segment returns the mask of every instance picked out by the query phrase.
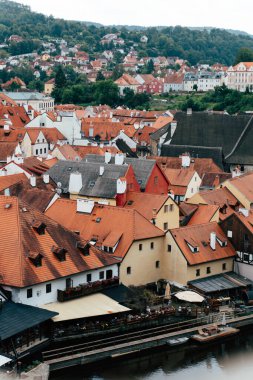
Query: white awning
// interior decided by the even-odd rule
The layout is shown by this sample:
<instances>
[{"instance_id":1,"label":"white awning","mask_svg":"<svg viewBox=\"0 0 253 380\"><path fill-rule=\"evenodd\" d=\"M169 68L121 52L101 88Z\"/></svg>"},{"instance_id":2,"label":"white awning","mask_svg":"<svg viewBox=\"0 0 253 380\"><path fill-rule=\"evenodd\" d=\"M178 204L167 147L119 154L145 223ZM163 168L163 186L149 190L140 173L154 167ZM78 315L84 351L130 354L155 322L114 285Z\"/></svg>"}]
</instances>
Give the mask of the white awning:
<instances>
[{"instance_id":1,"label":"white awning","mask_svg":"<svg viewBox=\"0 0 253 380\"><path fill-rule=\"evenodd\" d=\"M203 297L197 293L192 291L181 291L177 293L174 296L180 300L193 303L202 303L204 301L204 297Z\"/></svg>"},{"instance_id":2,"label":"white awning","mask_svg":"<svg viewBox=\"0 0 253 380\"><path fill-rule=\"evenodd\" d=\"M90 295L76 299L64 302L58 302L46 304L40 307L42 308L59 313L60 314L52 318L56 322L75 319L106 315L110 314L119 313L125 312L131 310L126 307L121 305L117 302L111 298L101 293L95 293L97 294Z\"/></svg>"},{"instance_id":3,"label":"white awning","mask_svg":"<svg viewBox=\"0 0 253 380\"><path fill-rule=\"evenodd\" d=\"M0 367L6 364L7 364L7 363L12 361L13 360L9 358L4 356L0 355Z\"/></svg>"}]
</instances>

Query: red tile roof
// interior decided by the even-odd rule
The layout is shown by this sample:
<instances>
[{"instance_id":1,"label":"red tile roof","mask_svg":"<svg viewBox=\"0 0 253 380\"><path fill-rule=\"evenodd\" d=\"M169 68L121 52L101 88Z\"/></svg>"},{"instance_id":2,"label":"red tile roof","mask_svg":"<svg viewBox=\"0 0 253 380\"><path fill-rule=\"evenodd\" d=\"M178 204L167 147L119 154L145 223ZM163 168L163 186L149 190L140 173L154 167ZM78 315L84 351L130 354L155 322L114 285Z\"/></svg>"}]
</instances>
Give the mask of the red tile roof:
<instances>
[{"instance_id":1,"label":"red tile roof","mask_svg":"<svg viewBox=\"0 0 253 380\"><path fill-rule=\"evenodd\" d=\"M95 205L91 214L76 212L76 201L62 199L58 199L46 212L46 215L52 218L72 231L80 231L80 236L87 240L97 237L97 246L103 246L105 241L110 234L121 236L119 243L114 254L115 256L124 257L132 244L133 241L164 236L164 232L159 229L152 224L138 212L132 209L127 209L118 207L94 204Z\"/></svg>"},{"instance_id":2,"label":"red tile roof","mask_svg":"<svg viewBox=\"0 0 253 380\"><path fill-rule=\"evenodd\" d=\"M183 227L176 229L171 230L171 233L174 239L189 265L196 265L210 262L223 259L231 258L235 256L235 250L232 245L227 239L226 236L219 225L215 222L205 224ZM210 235L213 231L216 235L227 241L227 246L223 247L216 241L216 248L214 251L210 246ZM187 242L192 245L192 241L194 241L194 245L198 247L198 252L192 252Z\"/></svg>"},{"instance_id":3,"label":"red tile roof","mask_svg":"<svg viewBox=\"0 0 253 380\"><path fill-rule=\"evenodd\" d=\"M85 242L85 241L59 224L15 197L10 197L0 196L0 283L10 286L19 287L25 287L63 277L113 264L119 262L110 255L102 253L92 246L89 250L89 256L83 256L77 247L77 241ZM62 247L67 250L66 257L66 261L60 262L53 252L53 246ZM42 257L42 267L35 267L30 258L31 255L40 254ZM45 234L40 235L34 227L34 222L46 224Z\"/></svg>"}]
</instances>

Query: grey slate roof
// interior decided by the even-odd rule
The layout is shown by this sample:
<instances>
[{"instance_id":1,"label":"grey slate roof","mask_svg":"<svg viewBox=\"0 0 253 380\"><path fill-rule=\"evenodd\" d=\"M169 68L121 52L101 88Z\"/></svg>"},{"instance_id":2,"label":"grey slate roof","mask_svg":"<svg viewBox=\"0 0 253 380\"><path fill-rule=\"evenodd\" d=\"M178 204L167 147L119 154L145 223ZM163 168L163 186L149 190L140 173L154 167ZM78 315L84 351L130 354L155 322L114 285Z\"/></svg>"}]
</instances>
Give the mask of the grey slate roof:
<instances>
[{"instance_id":1,"label":"grey slate roof","mask_svg":"<svg viewBox=\"0 0 253 380\"><path fill-rule=\"evenodd\" d=\"M18 100L16 101L23 100L42 100L48 97L49 96L45 96L45 95L38 92L4 92L7 96L14 100Z\"/></svg>"},{"instance_id":2,"label":"grey slate roof","mask_svg":"<svg viewBox=\"0 0 253 380\"><path fill-rule=\"evenodd\" d=\"M49 169L47 173L49 174L51 179L56 183L60 182L63 193L68 193L69 182L70 174L77 171L82 174L82 182L83 186L79 194L83 196L90 196L106 198L114 198L117 193L117 178L124 177L128 168L128 165L118 166L120 165L108 165L97 162L87 162L83 161L79 162L73 161L58 161L53 167ZM99 175L100 166L103 166L105 170L102 176Z\"/></svg>"},{"instance_id":3,"label":"grey slate roof","mask_svg":"<svg viewBox=\"0 0 253 380\"><path fill-rule=\"evenodd\" d=\"M200 147L222 147L223 153L225 157L231 152L250 119L251 115L242 115L232 116L224 114L219 114L204 112L193 112L192 115L188 115L184 112L177 112L174 119L177 120L177 127L172 139L171 144L176 145L180 145ZM248 161L252 162L252 152L250 144L250 141L253 141L253 122L252 122L237 149L227 162L239 163L248 163Z\"/></svg>"},{"instance_id":4,"label":"grey slate roof","mask_svg":"<svg viewBox=\"0 0 253 380\"><path fill-rule=\"evenodd\" d=\"M135 174L135 176L142 190L145 190L148 180L157 161L153 160L149 160L138 158L133 158L127 157L125 160L125 164L122 165L122 167L126 167L126 164L132 166ZM97 155L93 154L87 154L83 160L83 161L104 163L104 156ZM106 165L110 166L114 165L115 159L116 158L112 157L110 163ZM115 165L118 166L120 165Z\"/></svg>"},{"instance_id":5,"label":"grey slate roof","mask_svg":"<svg viewBox=\"0 0 253 380\"><path fill-rule=\"evenodd\" d=\"M165 125L165 126L150 134L150 138L153 140L159 140L161 136L162 136L167 133L171 130L171 126L172 125L169 124ZM169 135L170 137L170 134Z\"/></svg>"},{"instance_id":6,"label":"grey slate roof","mask_svg":"<svg viewBox=\"0 0 253 380\"><path fill-rule=\"evenodd\" d=\"M253 283L249 280L244 278L244 277L233 272L228 272L226 273L220 274L196 280L190 281L188 284L192 286L196 289L202 293L206 294L210 293L221 292L225 290L229 290L243 287L247 286L252 287Z\"/></svg>"},{"instance_id":7,"label":"grey slate roof","mask_svg":"<svg viewBox=\"0 0 253 380\"><path fill-rule=\"evenodd\" d=\"M164 144L161 149L161 156L168 157L178 157L182 154L187 152L190 153L190 156L196 158L212 158L215 163L222 169L223 169L223 152L221 147L212 147L198 146L184 145L180 145Z\"/></svg>"},{"instance_id":8,"label":"grey slate roof","mask_svg":"<svg viewBox=\"0 0 253 380\"><path fill-rule=\"evenodd\" d=\"M2 340L6 339L22 332L27 329L37 325L50 319L58 314L58 313L23 304L16 303L9 301L3 302L1 310L0 311L0 336Z\"/></svg>"}]
</instances>

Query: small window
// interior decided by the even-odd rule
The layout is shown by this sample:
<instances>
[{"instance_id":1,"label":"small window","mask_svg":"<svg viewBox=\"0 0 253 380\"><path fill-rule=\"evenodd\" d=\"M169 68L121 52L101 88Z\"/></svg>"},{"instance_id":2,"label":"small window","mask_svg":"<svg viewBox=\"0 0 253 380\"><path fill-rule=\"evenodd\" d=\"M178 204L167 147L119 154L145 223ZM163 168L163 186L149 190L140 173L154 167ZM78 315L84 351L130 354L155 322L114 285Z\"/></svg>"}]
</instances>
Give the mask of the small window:
<instances>
[{"instance_id":1,"label":"small window","mask_svg":"<svg viewBox=\"0 0 253 380\"><path fill-rule=\"evenodd\" d=\"M227 266L226 263L223 263L222 265L222 269L223 271L227 270Z\"/></svg>"},{"instance_id":2,"label":"small window","mask_svg":"<svg viewBox=\"0 0 253 380\"><path fill-rule=\"evenodd\" d=\"M211 273L211 267L207 267L206 269L206 273L209 274Z\"/></svg>"},{"instance_id":3,"label":"small window","mask_svg":"<svg viewBox=\"0 0 253 380\"><path fill-rule=\"evenodd\" d=\"M164 213L167 213L169 208L168 205L165 205L164 208Z\"/></svg>"},{"instance_id":4,"label":"small window","mask_svg":"<svg viewBox=\"0 0 253 380\"><path fill-rule=\"evenodd\" d=\"M104 271L100 271L102 272L99 272L99 278L100 280L104 279Z\"/></svg>"},{"instance_id":5,"label":"small window","mask_svg":"<svg viewBox=\"0 0 253 380\"><path fill-rule=\"evenodd\" d=\"M174 209L174 205L172 204L170 204L169 210L171 213Z\"/></svg>"},{"instance_id":6,"label":"small window","mask_svg":"<svg viewBox=\"0 0 253 380\"><path fill-rule=\"evenodd\" d=\"M168 223L167 222L163 224L163 229L166 230L168 229Z\"/></svg>"},{"instance_id":7,"label":"small window","mask_svg":"<svg viewBox=\"0 0 253 380\"><path fill-rule=\"evenodd\" d=\"M36 156L37 155L38 155L39 150L37 148L35 151Z\"/></svg>"},{"instance_id":8,"label":"small window","mask_svg":"<svg viewBox=\"0 0 253 380\"><path fill-rule=\"evenodd\" d=\"M200 275L200 269L196 269L196 277L199 277Z\"/></svg>"},{"instance_id":9,"label":"small window","mask_svg":"<svg viewBox=\"0 0 253 380\"><path fill-rule=\"evenodd\" d=\"M150 249L153 250L154 248L154 242L151 242L150 245Z\"/></svg>"},{"instance_id":10,"label":"small window","mask_svg":"<svg viewBox=\"0 0 253 380\"><path fill-rule=\"evenodd\" d=\"M127 267L127 275L130 275L131 273L131 267Z\"/></svg>"},{"instance_id":11,"label":"small window","mask_svg":"<svg viewBox=\"0 0 253 380\"><path fill-rule=\"evenodd\" d=\"M155 266L157 267L155 268L160 268L160 261L156 261Z\"/></svg>"},{"instance_id":12,"label":"small window","mask_svg":"<svg viewBox=\"0 0 253 380\"><path fill-rule=\"evenodd\" d=\"M40 150L40 154L44 153L43 152L42 147Z\"/></svg>"},{"instance_id":13,"label":"small window","mask_svg":"<svg viewBox=\"0 0 253 380\"><path fill-rule=\"evenodd\" d=\"M34 289L30 288L28 289L27 290L27 298L32 298L33 296L33 290Z\"/></svg>"},{"instance_id":14,"label":"small window","mask_svg":"<svg viewBox=\"0 0 253 380\"><path fill-rule=\"evenodd\" d=\"M46 153L46 148L44 148L44 153Z\"/></svg>"},{"instance_id":15,"label":"small window","mask_svg":"<svg viewBox=\"0 0 253 380\"><path fill-rule=\"evenodd\" d=\"M92 274L87 274L86 278L87 282L91 282L92 280Z\"/></svg>"},{"instance_id":16,"label":"small window","mask_svg":"<svg viewBox=\"0 0 253 380\"><path fill-rule=\"evenodd\" d=\"M141 244L139 244L139 251L142 251L143 245Z\"/></svg>"},{"instance_id":17,"label":"small window","mask_svg":"<svg viewBox=\"0 0 253 380\"><path fill-rule=\"evenodd\" d=\"M172 250L171 244L170 246L169 244L167 248L168 252L171 252Z\"/></svg>"},{"instance_id":18,"label":"small window","mask_svg":"<svg viewBox=\"0 0 253 380\"><path fill-rule=\"evenodd\" d=\"M51 283L50 284L46 284L46 293L51 293L52 290Z\"/></svg>"},{"instance_id":19,"label":"small window","mask_svg":"<svg viewBox=\"0 0 253 380\"><path fill-rule=\"evenodd\" d=\"M158 183L158 176L155 176L154 179L154 184L157 185Z\"/></svg>"}]
</instances>

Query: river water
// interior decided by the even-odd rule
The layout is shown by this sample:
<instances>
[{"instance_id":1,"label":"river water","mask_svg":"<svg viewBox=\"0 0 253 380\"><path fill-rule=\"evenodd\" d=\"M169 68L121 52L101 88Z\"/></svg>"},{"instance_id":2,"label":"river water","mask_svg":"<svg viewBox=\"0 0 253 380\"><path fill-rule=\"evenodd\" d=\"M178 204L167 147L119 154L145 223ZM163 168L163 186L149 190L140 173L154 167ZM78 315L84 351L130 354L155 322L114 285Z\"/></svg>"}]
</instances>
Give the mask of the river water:
<instances>
[{"instance_id":1,"label":"river water","mask_svg":"<svg viewBox=\"0 0 253 380\"><path fill-rule=\"evenodd\" d=\"M206 347L192 346L168 348L162 348L157 351L150 352L137 357L128 358L128 359L115 360L106 365L97 363L90 367L80 367L62 372L51 376L49 380L155 380L248 380L253 380L253 332L241 334L225 342Z\"/></svg>"}]
</instances>

